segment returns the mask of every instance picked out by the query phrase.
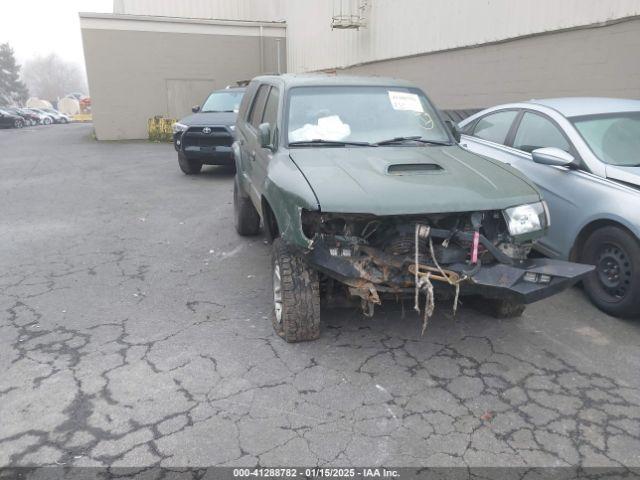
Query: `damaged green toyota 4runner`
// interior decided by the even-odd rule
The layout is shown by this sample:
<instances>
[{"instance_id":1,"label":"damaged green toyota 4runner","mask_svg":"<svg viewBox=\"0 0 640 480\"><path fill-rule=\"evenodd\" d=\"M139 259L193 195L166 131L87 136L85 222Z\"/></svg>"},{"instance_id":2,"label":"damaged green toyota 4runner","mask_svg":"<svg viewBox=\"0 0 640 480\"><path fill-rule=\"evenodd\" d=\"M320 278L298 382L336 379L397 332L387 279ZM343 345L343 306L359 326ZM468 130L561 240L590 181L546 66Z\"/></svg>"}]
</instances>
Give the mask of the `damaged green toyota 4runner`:
<instances>
[{"instance_id":1,"label":"damaged green toyota 4runner","mask_svg":"<svg viewBox=\"0 0 640 480\"><path fill-rule=\"evenodd\" d=\"M424 328L437 302L449 302L455 312L462 294L483 298L479 304L501 317L521 315L525 304L543 299L575 284L593 269L589 266L528 256L535 242L549 227L549 213L536 188L517 171L499 162L467 152L458 145L456 129L444 123L424 93L411 84L394 79L285 75L257 77L250 83L238 114L234 152L237 169L234 190L235 224L240 235L257 235L262 224L273 244L273 327L288 342L318 339L320 332L320 303L334 304L359 302L367 316L385 298L402 302L406 297L421 314Z\"/></svg>"}]
</instances>

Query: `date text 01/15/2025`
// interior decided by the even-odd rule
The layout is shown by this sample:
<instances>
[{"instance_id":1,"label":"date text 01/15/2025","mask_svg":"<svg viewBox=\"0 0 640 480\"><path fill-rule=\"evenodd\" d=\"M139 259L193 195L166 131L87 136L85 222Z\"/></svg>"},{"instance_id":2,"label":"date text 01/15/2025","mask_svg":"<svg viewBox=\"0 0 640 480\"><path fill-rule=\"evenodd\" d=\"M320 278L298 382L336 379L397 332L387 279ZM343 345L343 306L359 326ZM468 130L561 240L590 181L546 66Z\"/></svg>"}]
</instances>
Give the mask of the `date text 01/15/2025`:
<instances>
[{"instance_id":1,"label":"date text 01/15/2025","mask_svg":"<svg viewBox=\"0 0 640 480\"><path fill-rule=\"evenodd\" d=\"M361 478L399 478L400 474L397 470L382 468L305 468L239 468L233 470L233 474L234 478L250 477L275 478L331 478L338 479Z\"/></svg>"}]
</instances>

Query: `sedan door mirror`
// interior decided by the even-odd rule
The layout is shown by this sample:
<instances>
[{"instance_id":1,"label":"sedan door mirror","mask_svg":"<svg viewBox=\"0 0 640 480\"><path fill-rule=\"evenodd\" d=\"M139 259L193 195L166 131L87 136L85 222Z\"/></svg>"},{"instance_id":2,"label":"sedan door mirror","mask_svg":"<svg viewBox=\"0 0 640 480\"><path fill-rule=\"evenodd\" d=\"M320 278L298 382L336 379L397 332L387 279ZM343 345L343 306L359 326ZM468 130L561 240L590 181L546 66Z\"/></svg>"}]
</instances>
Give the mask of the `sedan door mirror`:
<instances>
[{"instance_id":1,"label":"sedan door mirror","mask_svg":"<svg viewBox=\"0 0 640 480\"><path fill-rule=\"evenodd\" d=\"M267 148L272 149L271 140L271 127L269 123L261 123L258 128L258 137L259 143L261 148Z\"/></svg>"},{"instance_id":2,"label":"sedan door mirror","mask_svg":"<svg viewBox=\"0 0 640 480\"><path fill-rule=\"evenodd\" d=\"M554 166L569 167L575 164L575 158L570 153L555 147L539 148L531 152L533 161L540 164Z\"/></svg>"},{"instance_id":3,"label":"sedan door mirror","mask_svg":"<svg viewBox=\"0 0 640 480\"><path fill-rule=\"evenodd\" d=\"M454 137L455 141L459 143L461 139L461 134L457 127L452 121L446 119L445 123Z\"/></svg>"},{"instance_id":4,"label":"sedan door mirror","mask_svg":"<svg viewBox=\"0 0 640 480\"><path fill-rule=\"evenodd\" d=\"M194 113L198 113L200 110L200 106L198 105L192 107L192 112Z\"/></svg>"}]
</instances>

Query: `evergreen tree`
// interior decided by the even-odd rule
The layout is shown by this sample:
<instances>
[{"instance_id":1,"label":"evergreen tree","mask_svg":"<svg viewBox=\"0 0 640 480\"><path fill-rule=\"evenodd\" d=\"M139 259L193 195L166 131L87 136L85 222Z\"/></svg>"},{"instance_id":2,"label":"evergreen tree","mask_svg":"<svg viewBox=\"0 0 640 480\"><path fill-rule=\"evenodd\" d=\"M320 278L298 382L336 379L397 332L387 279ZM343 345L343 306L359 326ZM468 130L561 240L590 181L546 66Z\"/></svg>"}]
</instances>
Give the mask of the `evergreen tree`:
<instances>
[{"instance_id":1,"label":"evergreen tree","mask_svg":"<svg viewBox=\"0 0 640 480\"><path fill-rule=\"evenodd\" d=\"M28 99L29 93L27 87L20 79L20 67L16 62L13 50L8 43L0 44L0 106L22 105Z\"/></svg>"}]
</instances>

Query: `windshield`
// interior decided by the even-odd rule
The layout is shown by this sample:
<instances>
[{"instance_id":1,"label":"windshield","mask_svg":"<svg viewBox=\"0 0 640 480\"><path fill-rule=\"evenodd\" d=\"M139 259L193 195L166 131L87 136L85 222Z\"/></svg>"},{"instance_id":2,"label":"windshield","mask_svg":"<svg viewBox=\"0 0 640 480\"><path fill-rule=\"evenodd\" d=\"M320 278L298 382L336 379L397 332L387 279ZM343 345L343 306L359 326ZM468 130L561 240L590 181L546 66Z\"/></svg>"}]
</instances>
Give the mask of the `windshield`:
<instances>
[{"instance_id":1,"label":"windshield","mask_svg":"<svg viewBox=\"0 0 640 480\"><path fill-rule=\"evenodd\" d=\"M333 142L360 142L370 144L408 137L413 137L408 142L418 145L414 140L421 139L437 143L449 143L450 139L446 131L426 97L420 90L397 87L329 86L331 87L301 87L292 89L290 93L288 120L288 139L290 143L317 140Z\"/></svg>"},{"instance_id":2,"label":"windshield","mask_svg":"<svg viewBox=\"0 0 640 480\"><path fill-rule=\"evenodd\" d=\"M602 161L608 164L619 166L640 166L640 112L622 112L610 114L594 115L572 118L571 121L587 143L594 154Z\"/></svg>"},{"instance_id":3,"label":"windshield","mask_svg":"<svg viewBox=\"0 0 640 480\"><path fill-rule=\"evenodd\" d=\"M235 90L237 91L229 91L215 92L210 95L202 107L201 112L236 112L237 114L244 92Z\"/></svg>"}]
</instances>

